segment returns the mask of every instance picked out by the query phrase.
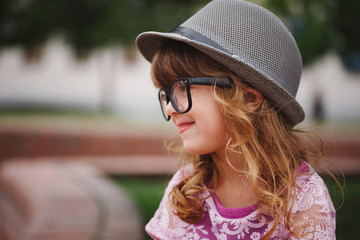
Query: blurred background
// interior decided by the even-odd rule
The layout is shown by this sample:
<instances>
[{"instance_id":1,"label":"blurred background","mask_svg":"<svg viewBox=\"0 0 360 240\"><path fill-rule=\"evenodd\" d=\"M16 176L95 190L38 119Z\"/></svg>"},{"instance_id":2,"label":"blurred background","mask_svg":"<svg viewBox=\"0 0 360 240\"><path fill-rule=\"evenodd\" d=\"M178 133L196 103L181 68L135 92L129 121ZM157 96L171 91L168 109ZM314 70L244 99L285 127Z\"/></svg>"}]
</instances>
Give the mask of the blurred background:
<instances>
[{"instance_id":1,"label":"blurred background","mask_svg":"<svg viewBox=\"0 0 360 240\"><path fill-rule=\"evenodd\" d=\"M156 210L168 180L177 167L177 158L166 151L163 142L176 136L176 130L163 120L157 98L157 90L153 87L150 77L150 64L143 59L135 47L135 37L143 31L170 31L188 18L209 1L205 0L76 0L2 0L0 7L0 240L31 239L147 239L143 227ZM325 142L325 156L344 172L346 179L344 204L337 212L337 239L356 239L355 225L360 212L360 30L360 0L252 0L277 14L285 23L294 35L303 57L304 70L297 98L306 113L306 120L298 127L316 131L323 135ZM323 175L336 205L340 205L342 199L340 191L327 175Z\"/></svg>"}]
</instances>

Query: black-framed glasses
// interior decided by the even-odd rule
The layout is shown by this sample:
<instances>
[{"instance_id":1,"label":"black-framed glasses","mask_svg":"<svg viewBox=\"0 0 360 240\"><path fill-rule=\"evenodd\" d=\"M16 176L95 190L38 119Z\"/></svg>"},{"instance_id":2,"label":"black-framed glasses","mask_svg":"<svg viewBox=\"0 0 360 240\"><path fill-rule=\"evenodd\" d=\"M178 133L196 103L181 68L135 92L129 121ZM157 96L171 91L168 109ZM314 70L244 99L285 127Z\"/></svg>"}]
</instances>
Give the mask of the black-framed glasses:
<instances>
[{"instance_id":1,"label":"black-framed glasses","mask_svg":"<svg viewBox=\"0 0 360 240\"><path fill-rule=\"evenodd\" d=\"M219 77L200 77L196 78L178 78L173 81L167 88L160 89L158 95L162 111L166 121L169 121L171 117L166 113L166 107L170 101L176 112L183 114L191 110L192 104L191 94L190 87L192 85L197 85L214 86L222 88L228 88L233 86L232 82L229 78Z\"/></svg>"}]
</instances>

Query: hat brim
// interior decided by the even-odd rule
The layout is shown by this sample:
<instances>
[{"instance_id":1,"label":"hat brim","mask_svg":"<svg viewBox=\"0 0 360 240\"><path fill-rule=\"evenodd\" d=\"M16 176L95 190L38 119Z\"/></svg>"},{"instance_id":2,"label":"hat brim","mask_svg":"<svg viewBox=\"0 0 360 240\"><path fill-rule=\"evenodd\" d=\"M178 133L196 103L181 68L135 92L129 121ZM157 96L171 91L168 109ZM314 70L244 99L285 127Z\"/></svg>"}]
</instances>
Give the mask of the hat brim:
<instances>
[{"instance_id":1,"label":"hat brim","mask_svg":"<svg viewBox=\"0 0 360 240\"><path fill-rule=\"evenodd\" d=\"M271 79L238 57L222 51L203 43L188 38L176 33L166 33L149 31L151 32L145 32L139 35L136 40L137 47L146 60L151 62L155 54L166 39L170 39L183 42L197 49L225 66L232 71L244 81L262 93L270 102L275 103L277 108L286 118L289 124L293 126L300 122L304 119L305 114L302 108L295 98L290 95L285 89L278 85Z\"/></svg>"}]
</instances>

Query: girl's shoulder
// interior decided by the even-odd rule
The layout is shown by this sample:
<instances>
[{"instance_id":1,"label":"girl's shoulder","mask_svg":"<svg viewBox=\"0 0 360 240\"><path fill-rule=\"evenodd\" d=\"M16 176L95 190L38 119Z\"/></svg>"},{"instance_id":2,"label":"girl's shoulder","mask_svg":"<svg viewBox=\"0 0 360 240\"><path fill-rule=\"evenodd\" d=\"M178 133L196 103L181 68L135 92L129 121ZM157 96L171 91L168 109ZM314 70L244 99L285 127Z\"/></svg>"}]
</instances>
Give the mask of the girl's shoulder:
<instances>
[{"instance_id":1,"label":"girl's shoulder","mask_svg":"<svg viewBox=\"0 0 360 240\"><path fill-rule=\"evenodd\" d=\"M314 229L320 229L321 231L315 233L320 237L317 239L334 239L335 225L335 210L327 188L323 180L308 163L304 162L297 171L298 175L296 179L296 190L292 207L292 218L296 224L292 229L296 232L310 237L314 234L309 230ZM301 228L298 226L304 226Z\"/></svg>"},{"instance_id":2,"label":"girl's shoulder","mask_svg":"<svg viewBox=\"0 0 360 240\"><path fill-rule=\"evenodd\" d=\"M322 178L311 166L308 162L303 162L297 170L298 175L295 180L296 184L296 201L299 205L309 201L313 203L321 203L321 201L326 201L326 203L331 203L331 202L327 187Z\"/></svg>"},{"instance_id":3,"label":"girl's shoulder","mask_svg":"<svg viewBox=\"0 0 360 240\"><path fill-rule=\"evenodd\" d=\"M296 180L295 178L297 189L300 190L305 190L309 188L310 187L316 187L325 188L327 191L327 188L323 180L319 174L314 170L310 164L304 161L299 167L296 171L297 175Z\"/></svg>"}]
</instances>

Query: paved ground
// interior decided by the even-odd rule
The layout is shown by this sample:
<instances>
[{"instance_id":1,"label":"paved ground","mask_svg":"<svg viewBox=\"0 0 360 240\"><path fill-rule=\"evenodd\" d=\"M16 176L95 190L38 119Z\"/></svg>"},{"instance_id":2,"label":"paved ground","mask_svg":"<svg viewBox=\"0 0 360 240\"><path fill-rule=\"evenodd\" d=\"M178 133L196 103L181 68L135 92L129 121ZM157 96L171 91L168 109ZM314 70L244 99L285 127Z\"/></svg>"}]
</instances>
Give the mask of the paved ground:
<instances>
[{"instance_id":1,"label":"paved ground","mask_svg":"<svg viewBox=\"0 0 360 240\"><path fill-rule=\"evenodd\" d=\"M1 167L1 183L2 191L0 195L1 202L0 209L2 215L0 219L5 220L3 235L1 239L32 240L90 240L141 239L143 232L140 215L134 203L119 187L114 185L108 180L94 167L84 162L54 161L47 159L37 160L21 159L7 162ZM10 195L15 199L5 199ZM4 231L8 233L5 236Z\"/></svg>"}]
</instances>

